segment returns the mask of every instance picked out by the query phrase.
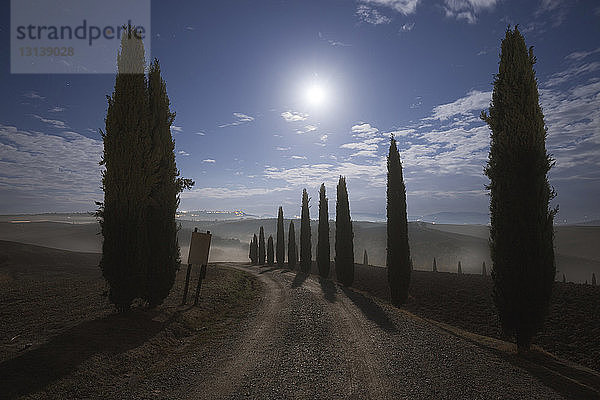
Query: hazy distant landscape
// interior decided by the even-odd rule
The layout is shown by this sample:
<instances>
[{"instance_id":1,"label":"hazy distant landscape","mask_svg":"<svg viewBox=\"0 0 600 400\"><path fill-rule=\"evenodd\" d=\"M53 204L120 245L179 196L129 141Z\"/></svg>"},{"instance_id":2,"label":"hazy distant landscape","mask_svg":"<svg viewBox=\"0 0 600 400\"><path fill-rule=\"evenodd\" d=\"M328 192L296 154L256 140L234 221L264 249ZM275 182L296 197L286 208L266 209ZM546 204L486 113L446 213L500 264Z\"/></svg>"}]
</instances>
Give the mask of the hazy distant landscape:
<instances>
[{"instance_id":1,"label":"hazy distant landscape","mask_svg":"<svg viewBox=\"0 0 600 400\"><path fill-rule=\"evenodd\" d=\"M431 270L434 256L439 271L456 272L458 260L462 262L463 273L481 274L482 262L486 262L488 273L491 267L488 243L489 229L486 225L450 224L437 224L422 222L409 222L409 233L411 256L416 270ZM101 238L98 225L93 216L85 214L59 214L52 214L0 216L0 239L80 252L101 253ZM225 219L219 219L224 214L215 214L211 220L192 221L180 218L181 229L179 234L182 262L186 263L191 233L196 227L201 231L209 230L213 235L211 246L210 261L248 261L248 244L254 233L258 233L260 226L264 227L266 236L275 235L276 219L241 218L232 219L233 213ZM562 280L563 272L569 282L583 283L591 280L592 271L600 276L600 248L590 243L600 243L600 226L588 224L584 225L561 225L555 227L555 249L557 256L557 280ZM353 221L355 258L356 263L362 263L364 249L368 252L369 265L385 266L386 223L359 221ZM316 245L317 233L317 221L311 220L313 250ZM332 243L335 233L335 222L330 220L330 239ZM286 232L290 221L286 220ZM298 230L300 220L295 221Z\"/></svg>"}]
</instances>

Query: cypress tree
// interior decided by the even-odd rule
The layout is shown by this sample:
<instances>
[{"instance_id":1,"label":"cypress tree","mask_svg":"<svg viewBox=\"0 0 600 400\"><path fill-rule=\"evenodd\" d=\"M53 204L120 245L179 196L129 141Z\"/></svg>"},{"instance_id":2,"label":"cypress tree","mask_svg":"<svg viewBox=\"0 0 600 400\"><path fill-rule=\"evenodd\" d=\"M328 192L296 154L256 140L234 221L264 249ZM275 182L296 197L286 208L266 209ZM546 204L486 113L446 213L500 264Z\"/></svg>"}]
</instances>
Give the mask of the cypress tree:
<instances>
[{"instance_id":1,"label":"cypress tree","mask_svg":"<svg viewBox=\"0 0 600 400\"><path fill-rule=\"evenodd\" d=\"M482 265L482 276L487 276L487 271L485 261L484 261Z\"/></svg>"},{"instance_id":2,"label":"cypress tree","mask_svg":"<svg viewBox=\"0 0 600 400\"><path fill-rule=\"evenodd\" d=\"M285 260L285 234L284 229L283 210L280 205L278 212L277 226L276 243L276 257L277 263L279 268L283 268Z\"/></svg>"},{"instance_id":3,"label":"cypress tree","mask_svg":"<svg viewBox=\"0 0 600 400\"><path fill-rule=\"evenodd\" d=\"M557 209L549 209L549 202L555 195L547 180L547 174L554 162L545 149L546 129L540 104L534 68L535 59L532 48L527 49L524 39L516 26L512 31L509 26L502 42L498 75L495 76L492 100L488 114L482 112L481 117L491 128L491 140L489 158L485 173L489 178L491 226L490 231L490 246L493 265L492 274L494 289L493 295L504 333L516 336L518 351L528 351L535 332L541 329L547 313L556 269L553 245L553 220Z\"/></svg>"},{"instance_id":4,"label":"cypress tree","mask_svg":"<svg viewBox=\"0 0 600 400\"><path fill-rule=\"evenodd\" d=\"M434 257L433 261L433 265L432 270L434 272L438 272L437 267L437 265L435 257Z\"/></svg>"},{"instance_id":5,"label":"cypress tree","mask_svg":"<svg viewBox=\"0 0 600 400\"><path fill-rule=\"evenodd\" d=\"M335 250L335 267L337 280L345 286L351 286L354 279L354 259L353 236L353 232L349 206L348 195L345 177L340 176L337 188L336 215Z\"/></svg>"},{"instance_id":6,"label":"cypress tree","mask_svg":"<svg viewBox=\"0 0 600 400\"><path fill-rule=\"evenodd\" d=\"M459 275L463 274L462 273L461 261L458 261L457 274Z\"/></svg>"},{"instance_id":7,"label":"cypress tree","mask_svg":"<svg viewBox=\"0 0 600 400\"><path fill-rule=\"evenodd\" d=\"M594 271L592 274L591 284L594 286L596 286L597 282L596 281L596 277Z\"/></svg>"},{"instance_id":8,"label":"cypress tree","mask_svg":"<svg viewBox=\"0 0 600 400\"><path fill-rule=\"evenodd\" d=\"M263 265L265 264L266 254L264 231L263 226L261 226L259 232L258 256L258 261L259 265Z\"/></svg>"},{"instance_id":9,"label":"cypress tree","mask_svg":"<svg viewBox=\"0 0 600 400\"><path fill-rule=\"evenodd\" d=\"M311 231L310 222L309 203L310 199L308 196L306 189L303 189L302 197L301 218L300 247L300 268L302 272L310 272L312 259L311 244Z\"/></svg>"},{"instance_id":10,"label":"cypress tree","mask_svg":"<svg viewBox=\"0 0 600 400\"><path fill-rule=\"evenodd\" d=\"M330 269L330 253L329 230L328 199L326 196L326 191L324 183L322 183L319 193L319 211L318 234L317 254L316 254L318 270L321 277L328 278Z\"/></svg>"},{"instance_id":11,"label":"cypress tree","mask_svg":"<svg viewBox=\"0 0 600 400\"><path fill-rule=\"evenodd\" d=\"M109 299L116 307L118 311L123 312L129 309L133 299L145 296L147 271L145 252L148 248L147 237L147 215L151 186L146 167L146 162L151 150L147 81L144 72L145 63L143 42L132 33L130 25L121 40L121 48L117 59L118 71L112 96L107 96L108 106L105 122L105 130L102 134L104 149L101 163L105 169L102 173L102 188L104 192L104 201L98 204L99 208L96 214L100 223L103 237L102 254L100 265L103 275L109 286Z\"/></svg>"},{"instance_id":12,"label":"cypress tree","mask_svg":"<svg viewBox=\"0 0 600 400\"><path fill-rule=\"evenodd\" d=\"M274 252L273 237L270 235L267 242L267 264L272 267L274 264Z\"/></svg>"},{"instance_id":13,"label":"cypress tree","mask_svg":"<svg viewBox=\"0 0 600 400\"><path fill-rule=\"evenodd\" d=\"M562 281L564 283L566 283L566 279L565 274L563 274Z\"/></svg>"},{"instance_id":14,"label":"cypress tree","mask_svg":"<svg viewBox=\"0 0 600 400\"><path fill-rule=\"evenodd\" d=\"M250 256L253 265L258 265L258 240L256 234L255 235L254 233L250 252L251 256Z\"/></svg>"},{"instance_id":15,"label":"cypress tree","mask_svg":"<svg viewBox=\"0 0 600 400\"><path fill-rule=\"evenodd\" d=\"M288 243L288 265L289 269L295 269L297 261L297 246L295 236L294 226L293 221L290 221Z\"/></svg>"},{"instance_id":16,"label":"cypress tree","mask_svg":"<svg viewBox=\"0 0 600 400\"><path fill-rule=\"evenodd\" d=\"M403 179L402 166L395 139L392 135L390 142L389 152L387 160L387 256L388 281L390 290L390 297L393 304L399 305L407 301L411 274L410 259L410 252L408 238L408 226L406 206L406 191Z\"/></svg>"},{"instance_id":17,"label":"cypress tree","mask_svg":"<svg viewBox=\"0 0 600 400\"><path fill-rule=\"evenodd\" d=\"M159 63L156 58L150 67L148 77L148 91L151 120L152 151L148 160L147 169L152 178L152 187L147 211L148 237L148 246L146 254L146 260L148 271L146 292L144 297L151 308L160 304L168 295L174 283L176 273L180 266L180 255L177 234L178 228L175 216L179 203L179 193L186 188L191 188L194 183L188 179L180 178L175 159L175 143L172 137L170 129L176 115L169 108L169 100L166 89L166 84L162 78Z\"/></svg>"},{"instance_id":18,"label":"cypress tree","mask_svg":"<svg viewBox=\"0 0 600 400\"><path fill-rule=\"evenodd\" d=\"M369 265L368 262L368 258L367 251L365 248L363 255L363 265L367 266Z\"/></svg>"},{"instance_id":19,"label":"cypress tree","mask_svg":"<svg viewBox=\"0 0 600 400\"><path fill-rule=\"evenodd\" d=\"M249 245L249 258L253 264L253 240L250 240Z\"/></svg>"}]
</instances>

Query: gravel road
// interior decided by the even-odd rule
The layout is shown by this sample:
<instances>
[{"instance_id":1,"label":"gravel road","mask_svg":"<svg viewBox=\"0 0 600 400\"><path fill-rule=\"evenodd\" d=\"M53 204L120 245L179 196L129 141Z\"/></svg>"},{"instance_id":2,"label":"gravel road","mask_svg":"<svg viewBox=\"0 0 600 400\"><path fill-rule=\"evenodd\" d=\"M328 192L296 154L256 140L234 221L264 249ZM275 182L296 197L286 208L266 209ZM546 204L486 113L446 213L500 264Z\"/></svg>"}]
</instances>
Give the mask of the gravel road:
<instances>
[{"instance_id":1,"label":"gravel road","mask_svg":"<svg viewBox=\"0 0 600 400\"><path fill-rule=\"evenodd\" d=\"M389 306L354 291L315 277L284 270L253 267L249 268L231 265L258 276L265 286L264 297L258 310L241 329L237 338L227 341L208 355L184 361L188 372L184 385L170 393L176 397L193 399L238 398L282 399L292 398L457 399L561 399L560 395L540 383L525 371L476 346Z\"/></svg>"}]
</instances>

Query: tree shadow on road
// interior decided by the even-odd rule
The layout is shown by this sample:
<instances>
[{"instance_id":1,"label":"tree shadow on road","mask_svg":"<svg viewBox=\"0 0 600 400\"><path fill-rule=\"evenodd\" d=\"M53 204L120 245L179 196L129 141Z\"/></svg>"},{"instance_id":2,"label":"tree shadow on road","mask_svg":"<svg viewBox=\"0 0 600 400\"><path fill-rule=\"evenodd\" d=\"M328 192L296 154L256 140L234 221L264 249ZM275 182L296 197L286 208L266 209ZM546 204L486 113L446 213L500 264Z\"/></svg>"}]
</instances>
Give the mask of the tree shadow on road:
<instances>
[{"instance_id":1,"label":"tree shadow on road","mask_svg":"<svg viewBox=\"0 0 600 400\"><path fill-rule=\"evenodd\" d=\"M335 303L337 289L335 284L332 280L319 277L319 282L324 295L325 299L331 303Z\"/></svg>"},{"instance_id":2,"label":"tree shadow on road","mask_svg":"<svg viewBox=\"0 0 600 400\"><path fill-rule=\"evenodd\" d=\"M396 328L392 321L388 317L385 311L374 301L370 298L347 287L342 287L342 290L346 295L362 312L367 318L377 324L382 329L389 332L396 332Z\"/></svg>"},{"instance_id":3,"label":"tree shadow on road","mask_svg":"<svg viewBox=\"0 0 600 400\"><path fill-rule=\"evenodd\" d=\"M82 363L96 354L101 353L120 354L139 346L154 336L164 327L164 323L154 321L152 312L134 310L125 314L112 314L100 319L83 322L63 332L49 341L16 357L0 363L0 392L4 398L10 399L37 392L53 382L67 375L73 371Z\"/></svg>"},{"instance_id":4,"label":"tree shadow on road","mask_svg":"<svg viewBox=\"0 0 600 400\"><path fill-rule=\"evenodd\" d=\"M307 273L301 272L297 272L291 285L292 288L296 288L301 286L308 277L310 275Z\"/></svg>"},{"instance_id":5,"label":"tree shadow on road","mask_svg":"<svg viewBox=\"0 0 600 400\"><path fill-rule=\"evenodd\" d=\"M259 272L259 274L263 274L269 272L274 271L278 269L278 267L270 267L268 268L263 270Z\"/></svg>"}]
</instances>

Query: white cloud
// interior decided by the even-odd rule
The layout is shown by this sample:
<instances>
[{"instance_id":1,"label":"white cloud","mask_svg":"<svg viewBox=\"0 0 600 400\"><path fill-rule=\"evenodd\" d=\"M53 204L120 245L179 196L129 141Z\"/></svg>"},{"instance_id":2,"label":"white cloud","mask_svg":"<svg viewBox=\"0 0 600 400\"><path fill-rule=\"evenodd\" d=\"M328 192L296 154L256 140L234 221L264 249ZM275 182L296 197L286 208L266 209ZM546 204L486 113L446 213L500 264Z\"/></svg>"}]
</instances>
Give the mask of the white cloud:
<instances>
[{"instance_id":1,"label":"white cloud","mask_svg":"<svg viewBox=\"0 0 600 400\"><path fill-rule=\"evenodd\" d=\"M299 159L306 160L307 158L306 156L302 156L295 155L291 156L291 159Z\"/></svg>"},{"instance_id":2,"label":"white cloud","mask_svg":"<svg viewBox=\"0 0 600 400\"><path fill-rule=\"evenodd\" d=\"M357 137L366 138L372 137L378 133L379 131L377 128L373 127L368 123L359 123L359 124L352 126L351 130L353 134L353 136Z\"/></svg>"},{"instance_id":3,"label":"white cloud","mask_svg":"<svg viewBox=\"0 0 600 400\"><path fill-rule=\"evenodd\" d=\"M308 115L308 114L297 112L290 111L286 111L281 113L281 116L285 121L290 122L303 121L307 119Z\"/></svg>"},{"instance_id":4,"label":"white cloud","mask_svg":"<svg viewBox=\"0 0 600 400\"><path fill-rule=\"evenodd\" d=\"M99 188L101 179L99 162L101 158L103 146L101 141L88 138L75 132L61 132L60 136L31 131L21 130L12 126L0 125L0 169L3 173L0 177L0 190L3 200L3 207L7 207L8 202L22 202L12 207L19 207L21 211L46 211L60 209L67 211L77 209L90 210L95 209L94 201L102 200L102 194Z\"/></svg>"},{"instance_id":5,"label":"white cloud","mask_svg":"<svg viewBox=\"0 0 600 400\"><path fill-rule=\"evenodd\" d=\"M481 11L493 9L497 2L497 0L444 0L444 9L447 17L453 17L459 20L463 19L470 23L476 23L477 19L477 16Z\"/></svg>"},{"instance_id":6,"label":"white cloud","mask_svg":"<svg viewBox=\"0 0 600 400\"><path fill-rule=\"evenodd\" d=\"M446 120L455 115L467 115L474 111L480 112L480 111L489 107L492 92L483 92L474 90L467 93L467 96L460 98L450 103L437 106L432 110L432 118L438 120Z\"/></svg>"},{"instance_id":7,"label":"white cloud","mask_svg":"<svg viewBox=\"0 0 600 400\"><path fill-rule=\"evenodd\" d=\"M235 112L233 114L235 121L227 124L219 125L220 128L232 126L235 126L254 121L254 117L241 113Z\"/></svg>"},{"instance_id":8,"label":"white cloud","mask_svg":"<svg viewBox=\"0 0 600 400\"><path fill-rule=\"evenodd\" d=\"M279 146L275 148L275 150L280 151L286 151L290 150L290 147L281 147Z\"/></svg>"},{"instance_id":9,"label":"white cloud","mask_svg":"<svg viewBox=\"0 0 600 400\"><path fill-rule=\"evenodd\" d=\"M378 6L386 7L405 15L411 14L415 13L417 5L419 4L420 0L360 0L364 3L374 4Z\"/></svg>"},{"instance_id":10,"label":"white cloud","mask_svg":"<svg viewBox=\"0 0 600 400\"><path fill-rule=\"evenodd\" d=\"M45 97L40 95L36 92L34 91L30 91L25 93L22 96L30 99L43 100L47 97Z\"/></svg>"},{"instance_id":11,"label":"white cloud","mask_svg":"<svg viewBox=\"0 0 600 400\"><path fill-rule=\"evenodd\" d=\"M413 27L414 29L415 23L413 22L409 23L406 23L402 25L401 30L403 32L407 32L412 31Z\"/></svg>"},{"instance_id":12,"label":"white cloud","mask_svg":"<svg viewBox=\"0 0 600 400\"><path fill-rule=\"evenodd\" d=\"M197 132L193 133L196 135L202 136L205 136L205 133L201 131Z\"/></svg>"},{"instance_id":13,"label":"white cloud","mask_svg":"<svg viewBox=\"0 0 600 400\"><path fill-rule=\"evenodd\" d=\"M574 52L571 53L565 57L566 59L571 60L579 61L587 57L596 53L600 52L600 47L593 50L588 51L584 51Z\"/></svg>"},{"instance_id":14,"label":"white cloud","mask_svg":"<svg viewBox=\"0 0 600 400\"><path fill-rule=\"evenodd\" d=\"M55 107L48 109L48 113L49 112L53 113L62 112L66 110L64 107L56 106Z\"/></svg>"},{"instance_id":15,"label":"white cloud","mask_svg":"<svg viewBox=\"0 0 600 400\"><path fill-rule=\"evenodd\" d=\"M213 159L205 159L201 161L204 163L213 163L217 162Z\"/></svg>"},{"instance_id":16,"label":"white cloud","mask_svg":"<svg viewBox=\"0 0 600 400\"><path fill-rule=\"evenodd\" d=\"M205 187L182 192L180 196L183 199L204 198L219 199L244 198L254 196L268 195L279 192L284 192L290 190L289 188L256 188L240 187L228 188L224 187L220 188L210 187Z\"/></svg>"},{"instance_id":17,"label":"white cloud","mask_svg":"<svg viewBox=\"0 0 600 400\"><path fill-rule=\"evenodd\" d=\"M189 156L190 154L182 150L181 150L177 152L178 155L185 156Z\"/></svg>"},{"instance_id":18,"label":"white cloud","mask_svg":"<svg viewBox=\"0 0 600 400\"><path fill-rule=\"evenodd\" d=\"M317 126L313 125L307 125L302 129L295 130L297 134L302 134L312 132L317 130Z\"/></svg>"},{"instance_id":19,"label":"white cloud","mask_svg":"<svg viewBox=\"0 0 600 400\"><path fill-rule=\"evenodd\" d=\"M373 25L388 24L391 22L391 18L388 17L382 14L377 10L368 6L364 5L360 5L357 7L356 14L360 20L366 23L373 24Z\"/></svg>"},{"instance_id":20,"label":"white cloud","mask_svg":"<svg viewBox=\"0 0 600 400\"><path fill-rule=\"evenodd\" d=\"M183 131L182 127L178 126L177 126L173 124L172 126L171 124L171 130L177 132L178 132L178 133Z\"/></svg>"},{"instance_id":21,"label":"white cloud","mask_svg":"<svg viewBox=\"0 0 600 400\"><path fill-rule=\"evenodd\" d=\"M548 80L544 83L544 87L556 86L573 79L574 78L588 73L597 71L600 67L600 62L591 62L569 67L568 69L552 74Z\"/></svg>"},{"instance_id":22,"label":"white cloud","mask_svg":"<svg viewBox=\"0 0 600 400\"><path fill-rule=\"evenodd\" d=\"M32 114L32 118L33 117L55 128L60 129L67 129L68 125L63 121L59 120L49 119L43 117L35 114Z\"/></svg>"}]
</instances>

